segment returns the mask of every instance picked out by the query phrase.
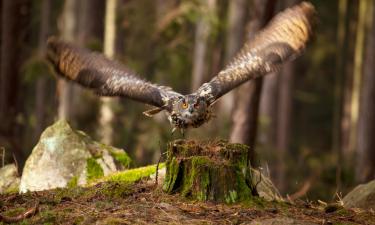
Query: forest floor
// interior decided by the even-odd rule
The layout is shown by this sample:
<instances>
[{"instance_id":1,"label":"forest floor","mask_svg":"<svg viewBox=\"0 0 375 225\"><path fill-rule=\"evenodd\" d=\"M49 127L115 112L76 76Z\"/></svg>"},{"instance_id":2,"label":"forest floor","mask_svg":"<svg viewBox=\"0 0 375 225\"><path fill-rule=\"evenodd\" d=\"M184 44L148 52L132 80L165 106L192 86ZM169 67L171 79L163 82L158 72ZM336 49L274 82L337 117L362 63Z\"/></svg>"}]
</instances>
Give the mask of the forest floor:
<instances>
[{"instance_id":1,"label":"forest floor","mask_svg":"<svg viewBox=\"0 0 375 225\"><path fill-rule=\"evenodd\" d=\"M22 194L14 194L0 195L0 220L9 222L16 221L20 224L249 224L254 220L263 220L273 218L281 218L294 219L300 222L292 224L375 224L375 212L356 209L346 209L339 207L323 207L319 203L298 202L293 204L289 203L266 202L258 198L247 204L216 204L208 202L199 202L185 199L177 195L168 195L162 191L160 185L156 186L152 180L148 179L131 184L118 182L102 182L90 187L75 187Z\"/></svg>"}]
</instances>

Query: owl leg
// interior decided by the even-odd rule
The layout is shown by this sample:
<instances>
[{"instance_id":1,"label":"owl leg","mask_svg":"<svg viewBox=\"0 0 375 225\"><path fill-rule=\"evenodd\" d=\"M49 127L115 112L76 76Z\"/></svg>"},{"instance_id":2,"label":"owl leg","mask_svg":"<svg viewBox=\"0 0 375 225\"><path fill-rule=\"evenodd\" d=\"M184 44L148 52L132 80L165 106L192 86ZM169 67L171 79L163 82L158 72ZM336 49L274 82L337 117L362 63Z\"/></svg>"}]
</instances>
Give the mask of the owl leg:
<instances>
[{"instance_id":1,"label":"owl leg","mask_svg":"<svg viewBox=\"0 0 375 225\"><path fill-rule=\"evenodd\" d=\"M184 139L185 137L185 129L180 129L181 134Z\"/></svg>"}]
</instances>

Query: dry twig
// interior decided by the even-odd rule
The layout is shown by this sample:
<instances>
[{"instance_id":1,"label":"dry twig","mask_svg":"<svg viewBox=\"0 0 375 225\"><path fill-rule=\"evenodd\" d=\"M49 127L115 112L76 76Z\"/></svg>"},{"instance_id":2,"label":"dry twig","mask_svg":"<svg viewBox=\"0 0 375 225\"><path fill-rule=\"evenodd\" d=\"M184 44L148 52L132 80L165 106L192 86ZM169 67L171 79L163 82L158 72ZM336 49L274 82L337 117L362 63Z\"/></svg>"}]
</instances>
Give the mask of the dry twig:
<instances>
[{"instance_id":1,"label":"dry twig","mask_svg":"<svg viewBox=\"0 0 375 225\"><path fill-rule=\"evenodd\" d=\"M11 223L16 223L21 221L36 214L36 213L38 210L39 205L39 201L37 201L34 206L23 213L19 215L13 217L7 216L0 214L0 222Z\"/></svg>"}]
</instances>

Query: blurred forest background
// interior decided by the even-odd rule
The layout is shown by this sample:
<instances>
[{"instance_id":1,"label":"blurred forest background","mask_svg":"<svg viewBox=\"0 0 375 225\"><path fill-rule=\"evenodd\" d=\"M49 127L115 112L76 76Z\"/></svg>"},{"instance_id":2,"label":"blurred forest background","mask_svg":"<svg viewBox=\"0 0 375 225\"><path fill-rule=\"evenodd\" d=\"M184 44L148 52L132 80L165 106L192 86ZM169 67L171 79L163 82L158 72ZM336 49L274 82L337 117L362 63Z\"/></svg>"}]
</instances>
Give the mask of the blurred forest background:
<instances>
[{"instance_id":1,"label":"blurred forest background","mask_svg":"<svg viewBox=\"0 0 375 225\"><path fill-rule=\"evenodd\" d=\"M161 150L171 138L171 128L164 115L148 118L141 114L150 107L125 99L100 98L77 85L58 79L45 60L46 39L53 35L87 48L101 52L123 63L146 79L169 86L182 93L189 93L219 72L242 45L244 41L250 38L278 12L300 1L294 0L105 0L2 0L0 6L0 57L0 146L6 162L17 161L20 170L44 129L58 119L65 119L76 129L82 130L96 139L124 149L132 156L134 167L157 162ZM200 128L188 131L187 138L208 139L220 138L248 144L258 154L254 163L270 176L284 195L288 194L292 199L297 197L332 199L336 193L345 193L355 185L375 178L375 35L375 2L370 0L312 0L319 14L314 35L302 57L284 66L282 71L245 84L220 100L216 105L217 118Z\"/></svg>"}]
</instances>

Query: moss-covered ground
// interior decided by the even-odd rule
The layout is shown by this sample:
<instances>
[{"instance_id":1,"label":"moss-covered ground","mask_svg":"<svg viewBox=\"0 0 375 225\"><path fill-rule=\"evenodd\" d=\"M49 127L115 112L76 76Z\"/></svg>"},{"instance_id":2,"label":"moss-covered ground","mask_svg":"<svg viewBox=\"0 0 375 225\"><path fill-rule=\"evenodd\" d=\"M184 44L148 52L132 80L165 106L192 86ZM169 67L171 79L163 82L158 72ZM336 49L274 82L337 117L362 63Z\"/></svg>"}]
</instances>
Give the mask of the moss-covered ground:
<instances>
[{"instance_id":1,"label":"moss-covered ground","mask_svg":"<svg viewBox=\"0 0 375 225\"><path fill-rule=\"evenodd\" d=\"M19 224L149 224L237 224L248 223L255 219L263 219L279 217L286 217L318 224L375 224L375 212L360 210L349 210L336 207L328 209L322 205L300 201L293 204L287 203L267 202L257 198L246 204L216 204L208 202L201 202L189 200L178 195L171 195L163 193L160 181L157 187L152 179L146 178L145 174L151 174L156 170L154 166L116 174L90 187L75 187L23 194L14 194L0 195L0 215L7 216L17 216L35 206L36 202L40 202L36 214L19 222Z\"/></svg>"}]
</instances>

